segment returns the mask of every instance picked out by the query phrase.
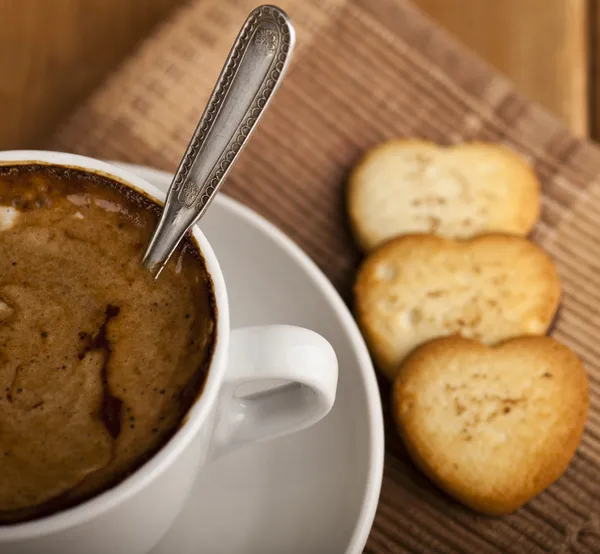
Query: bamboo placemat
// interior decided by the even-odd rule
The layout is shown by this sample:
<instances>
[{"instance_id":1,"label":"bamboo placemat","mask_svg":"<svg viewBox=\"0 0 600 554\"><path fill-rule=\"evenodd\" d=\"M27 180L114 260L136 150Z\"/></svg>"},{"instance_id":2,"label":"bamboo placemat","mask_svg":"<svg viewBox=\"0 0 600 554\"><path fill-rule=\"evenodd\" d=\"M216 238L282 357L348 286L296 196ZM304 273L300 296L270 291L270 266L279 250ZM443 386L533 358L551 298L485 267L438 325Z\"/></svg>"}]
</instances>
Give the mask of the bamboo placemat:
<instances>
[{"instance_id":1,"label":"bamboo placemat","mask_svg":"<svg viewBox=\"0 0 600 554\"><path fill-rule=\"evenodd\" d=\"M472 139L503 142L530 159L544 184L543 213L534 237L554 257L561 274L565 295L554 335L582 356L591 379L591 411L585 437L567 473L553 486L514 515L496 519L480 517L439 492L412 466L387 417L387 449L380 507L365 552L515 552L600 552L600 274L600 152L594 144L574 138L555 118L518 95L507 82L435 26L405 0L282 0L279 4L289 13L298 31L298 47L292 68L264 119L225 186L226 192L266 216L294 239L326 273L347 300L359 255L349 236L343 205L343 184L347 170L364 149L388 137L418 136L445 144ZM53 148L174 170L204 106L235 35L255 2L247 0L195 0L162 26L56 134L49 145ZM382 383L383 406L388 406L388 388Z\"/></svg>"}]
</instances>

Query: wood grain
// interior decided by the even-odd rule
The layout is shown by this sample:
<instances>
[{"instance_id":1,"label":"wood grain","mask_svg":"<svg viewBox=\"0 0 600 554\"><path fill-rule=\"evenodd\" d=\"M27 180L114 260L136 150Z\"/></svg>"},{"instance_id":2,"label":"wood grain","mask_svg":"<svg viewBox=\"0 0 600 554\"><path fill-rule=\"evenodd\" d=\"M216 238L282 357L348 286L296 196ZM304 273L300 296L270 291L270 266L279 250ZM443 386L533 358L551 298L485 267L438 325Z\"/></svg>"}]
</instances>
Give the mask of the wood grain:
<instances>
[{"instance_id":1,"label":"wood grain","mask_svg":"<svg viewBox=\"0 0 600 554\"><path fill-rule=\"evenodd\" d=\"M476 0L413 0L416 4L494 66L510 77L520 92L554 112L566 122L575 133L585 136L589 128L588 86L588 0L503 0L499 2ZM600 22L596 20L596 29Z\"/></svg>"},{"instance_id":2,"label":"wood grain","mask_svg":"<svg viewBox=\"0 0 600 554\"><path fill-rule=\"evenodd\" d=\"M176 5L183 0L0 0L0 21L2 28L0 37L0 149L28 147L35 147L79 101L103 80L106 74Z\"/></svg>"}]
</instances>

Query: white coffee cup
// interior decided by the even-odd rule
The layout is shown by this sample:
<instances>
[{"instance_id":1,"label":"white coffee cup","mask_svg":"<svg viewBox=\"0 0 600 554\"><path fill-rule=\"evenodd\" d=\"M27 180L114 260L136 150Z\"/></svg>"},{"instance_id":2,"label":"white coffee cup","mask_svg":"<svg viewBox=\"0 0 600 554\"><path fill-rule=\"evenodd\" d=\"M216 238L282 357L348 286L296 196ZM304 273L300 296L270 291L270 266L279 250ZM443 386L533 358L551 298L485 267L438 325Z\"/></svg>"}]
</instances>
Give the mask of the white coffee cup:
<instances>
[{"instance_id":1,"label":"white coffee cup","mask_svg":"<svg viewBox=\"0 0 600 554\"><path fill-rule=\"evenodd\" d=\"M331 346L323 337L307 329L281 325L230 330L227 292L219 264L208 242L198 227L194 226L193 235L201 250L214 285L217 309L217 337L215 350L203 391L188 413L184 423L168 443L147 462L121 483L70 509L25 523L0 526L0 554L99 554L116 553L139 554L148 552L167 531L183 507L194 480L207 461L241 445L273 438L303 429L317 422L329 412L334 403L338 376L337 359ZM38 151L0 151L0 165L39 163L73 167L105 175L145 194L162 203L165 196L160 190L133 174L100 161L72 154ZM270 391L240 397L236 392L242 384L264 389L272 380L288 383Z\"/></svg>"}]
</instances>

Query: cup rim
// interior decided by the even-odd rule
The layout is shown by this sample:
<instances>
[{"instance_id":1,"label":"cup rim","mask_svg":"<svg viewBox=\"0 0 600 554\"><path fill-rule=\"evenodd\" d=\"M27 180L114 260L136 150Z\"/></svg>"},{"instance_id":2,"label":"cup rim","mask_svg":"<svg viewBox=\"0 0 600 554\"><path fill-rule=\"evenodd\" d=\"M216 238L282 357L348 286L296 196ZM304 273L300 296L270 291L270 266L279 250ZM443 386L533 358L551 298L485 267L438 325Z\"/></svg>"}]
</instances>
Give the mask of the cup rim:
<instances>
[{"instance_id":1,"label":"cup rim","mask_svg":"<svg viewBox=\"0 0 600 554\"><path fill-rule=\"evenodd\" d=\"M202 392L189 410L180 427L164 446L129 476L114 486L70 508L41 518L0 527L0 543L48 535L86 522L114 508L143 489L166 470L181 454L196 436L217 398L220 385L226 369L227 353L230 331L228 301L224 279L216 255L197 224L191 230L203 256L207 270L212 280L216 306L216 339L214 351ZM0 152L0 166L13 164L20 165L38 164L68 167L102 175L146 195L162 205L166 196L162 191L144 179L124 169L90 157L60 152L37 150L10 150Z\"/></svg>"}]
</instances>

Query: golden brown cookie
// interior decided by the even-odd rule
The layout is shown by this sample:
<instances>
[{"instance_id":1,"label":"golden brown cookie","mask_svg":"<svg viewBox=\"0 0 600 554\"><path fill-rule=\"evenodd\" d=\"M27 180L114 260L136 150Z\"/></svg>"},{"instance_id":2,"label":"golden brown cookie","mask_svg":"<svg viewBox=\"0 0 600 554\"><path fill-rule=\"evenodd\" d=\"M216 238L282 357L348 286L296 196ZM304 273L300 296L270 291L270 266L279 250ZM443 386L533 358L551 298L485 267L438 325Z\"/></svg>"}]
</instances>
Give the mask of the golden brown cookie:
<instances>
[{"instance_id":1,"label":"golden brown cookie","mask_svg":"<svg viewBox=\"0 0 600 554\"><path fill-rule=\"evenodd\" d=\"M546 334L559 304L560 288L559 278L551 259L541 248L520 237L505 235L486 235L465 241L450 240L430 235L406 235L392 240L369 255L360 268L355 286L355 310L359 324L378 366L390 379L394 378L402 361L416 347L433 338L457 334L491 344L514 336Z\"/></svg>"},{"instance_id":2,"label":"golden brown cookie","mask_svg":"<svg viewBox=\"0 0 600 554\"><path fill-rule=\"evenodd\" d=\"M469 238L483 233L498 232L524 236L533 228L539 216L540 184L534 172L518 154L499 144L467 143L442 148L431 141L413 140L390 140L368 151L352 171L348 187L348 209L351 223L357 242L367 252L392 237L414 233L431 233L450 238Z\"/></svg>"},{"instance_id":3,"label":"golden brown cookie","mask_svg":"<svg viewBox=\"0 0 600 554\"><path fill-rule=\"evenodd\" d=\"M566 469L581 439L588 409L588 383L583 364L571 350L549 337L523 337L509 340L495 347L485 346L475 341L456 337L449 337L429 342L413 353L404 364L394 384L394 415L403 440L414 462L440 487L470 507L486 514L499 515L514 511L558 479Z\"/></svg>"}]
</instances>

